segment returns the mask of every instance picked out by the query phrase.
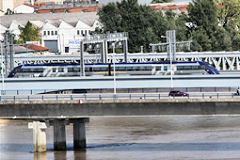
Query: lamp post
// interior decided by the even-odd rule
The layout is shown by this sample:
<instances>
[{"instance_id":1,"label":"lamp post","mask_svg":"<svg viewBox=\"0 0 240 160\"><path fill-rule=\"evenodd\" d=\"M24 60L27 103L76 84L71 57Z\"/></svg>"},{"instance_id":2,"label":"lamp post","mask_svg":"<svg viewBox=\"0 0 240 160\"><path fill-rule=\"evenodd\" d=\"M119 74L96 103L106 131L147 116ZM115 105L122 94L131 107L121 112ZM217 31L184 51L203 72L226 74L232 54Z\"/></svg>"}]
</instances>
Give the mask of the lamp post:
<instances>
[{"instance_id":1,"label":"lamp post","mask_svg":"<svg viewBox=\"0 0 240 160\"><path fill-rule=\"evenodd\" d=\"M1 92L3 95L5 88L4 79L4 75L3 62L3 45L1 41L1 69L2 83L2 92Z\"/></svg>"},{"instance_id":2,"label":"lamp post","mask_svg":"<svg viewBox=\"0 0 240 160\"><path fill-rule=\"evenodd\" d=\"M171 90L173 87L173 71L172 58L172 54L170 52L170 67L171 71L170 69L171 75L170 77L172 78L170 78L171 80Z\"/></svg>"},{"instance_id":3,"label":"lamp post","mask_svg":"<svg viewBox=\"0 0 240 160\"><path fill-rule=\"evenodd\" d=\"M116 79L115 66L115 41L113 44L113 70L114 74L113 72L114 76L113 74L114 86L114 95L116 95Z\"/></svg>"}]
</instances>

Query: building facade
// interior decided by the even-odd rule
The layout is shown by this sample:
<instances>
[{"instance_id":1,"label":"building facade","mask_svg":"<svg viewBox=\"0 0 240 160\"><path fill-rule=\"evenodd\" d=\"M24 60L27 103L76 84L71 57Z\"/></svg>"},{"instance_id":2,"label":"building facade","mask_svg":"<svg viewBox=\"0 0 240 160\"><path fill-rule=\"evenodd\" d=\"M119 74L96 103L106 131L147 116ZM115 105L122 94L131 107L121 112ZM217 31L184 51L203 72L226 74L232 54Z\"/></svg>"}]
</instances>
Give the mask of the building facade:
<instances>
[{"instance_id":1,"label":"building facade","mask_svg":"<svg viewBox=\"0 0 240 160\"><path fill-rule=\"evenodd\" d=\"M29 0L0 0L0 10L4 11L5 13L7 10L8 9L13 10L14 8L25 3L29 3L31 1Z\"/></svg>"},{"instance_id":2,"label":"building facade","mask_svg":"<svg viewBox=\"0 0 240 160\"><path fill-rule=\"evenodd\" d=\"M98 17L96 12L89 12L85 13L63 13L33 14L19 14L7 16L0 16L0 27L2 31L0 37L3 41L3 33L7 30L15 34L15 41L19 38L20 33L19 26L24 27L28 21L32 23L35 27L40 28L41 40L41 45L45 47L50 48L50 52L62 54L72 54L80 52L80 42L84 37L84 36L88 35L97 28L101 28L102 26L100 22L98 21Z\"/></svg>"}]
</instances>

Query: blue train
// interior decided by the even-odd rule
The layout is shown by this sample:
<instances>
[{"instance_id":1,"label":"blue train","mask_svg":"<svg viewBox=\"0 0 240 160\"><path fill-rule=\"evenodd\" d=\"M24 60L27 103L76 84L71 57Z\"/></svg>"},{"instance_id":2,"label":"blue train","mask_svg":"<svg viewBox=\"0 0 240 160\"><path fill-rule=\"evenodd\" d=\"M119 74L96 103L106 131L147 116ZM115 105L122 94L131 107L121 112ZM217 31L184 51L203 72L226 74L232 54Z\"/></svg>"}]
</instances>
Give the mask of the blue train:
<instances>
[{"instance_id":1,"label":"blue train","mask_svg":"<svg viewBox=\"0 0 240 160\"><path fill-rule=\"evenodd\" d=\"M217 70L210 65L204 62L198 61L192 62L172 62L172 65L168 62L141 63L105 63L89 64L85 64L85 76L109 76L113 75L114 66L115 64L115 74L118 75L170 75L172 71L174 75L183 75L206 74L220 74ZM80 76L80 64L35 64L33 65L20 65L14 68L12 72L10 73L8 77L17 77L15 78L24 77L63 77Z\"/></svg>"}]
</instances>

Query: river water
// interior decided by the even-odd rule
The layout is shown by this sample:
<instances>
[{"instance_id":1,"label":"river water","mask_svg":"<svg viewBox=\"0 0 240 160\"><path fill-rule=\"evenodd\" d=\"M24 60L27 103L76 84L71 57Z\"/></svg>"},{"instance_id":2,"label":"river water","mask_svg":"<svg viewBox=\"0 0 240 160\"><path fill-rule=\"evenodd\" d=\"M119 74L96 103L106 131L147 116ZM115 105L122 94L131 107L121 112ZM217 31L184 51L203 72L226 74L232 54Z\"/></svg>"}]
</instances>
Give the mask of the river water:
<instances>
[{"instance_id":1,"label":"river water","mask_svg":"<svg viewBox=\"0 0 240 160\"><path fill-rule=\"evenodd\" d=\"M53 151L53 127L47 129L47 153L33 153L32 134L32 130L27 128L27 121L14 121L0 120L0 159L3 160L200 160L198 159L207 160L235 160L240 159L240 117L215 117L173 116L171 117L164 117L118 118L103 118L99 117L90 119L90 123L86 124L87 146L86 151L73 151L72 132L72 126L67 126L67 151Z\"/></svg>"}]
</instances>

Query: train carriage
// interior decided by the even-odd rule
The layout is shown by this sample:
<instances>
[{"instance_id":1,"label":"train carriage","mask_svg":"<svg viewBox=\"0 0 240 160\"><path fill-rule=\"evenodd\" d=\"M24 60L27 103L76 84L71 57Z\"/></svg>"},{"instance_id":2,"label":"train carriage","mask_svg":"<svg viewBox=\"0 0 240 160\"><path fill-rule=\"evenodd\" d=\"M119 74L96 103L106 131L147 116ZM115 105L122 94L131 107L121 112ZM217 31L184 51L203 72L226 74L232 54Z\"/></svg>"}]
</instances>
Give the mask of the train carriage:
<instances>
[{"instance_id":1,"label":"train carriage","mask_svg":"<svg viewBox=\"0 0 240 160\"><path fill-rule=\"evenodd\" d=\"M210 65L204 62L198 61L193 62L172 62L170 65L170 62L166 62L144 63L114 63L116 64L110 63L86 64L84 65L85 75L88 76L112 76L115 66L115 74L118 75L167 75L171 74L171 72L175 75L182 75L205 74L220 74L217 70ZM22 65L15 67L13 71L10 73L8 77L17 77L15 78L22 77L67 77L80 76L80 64L36 64L34 65Z\"/></svg>"}]
</instances>

